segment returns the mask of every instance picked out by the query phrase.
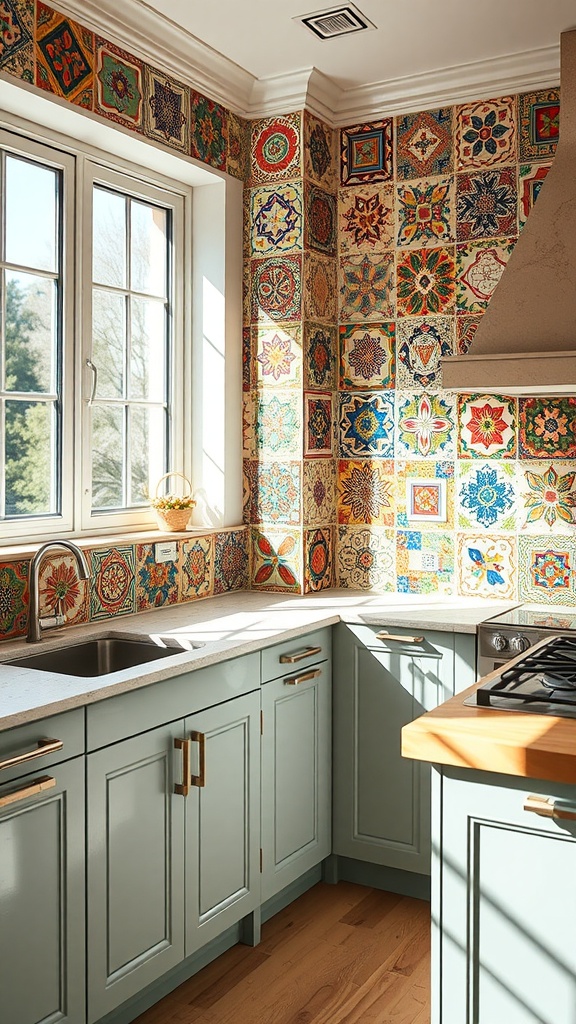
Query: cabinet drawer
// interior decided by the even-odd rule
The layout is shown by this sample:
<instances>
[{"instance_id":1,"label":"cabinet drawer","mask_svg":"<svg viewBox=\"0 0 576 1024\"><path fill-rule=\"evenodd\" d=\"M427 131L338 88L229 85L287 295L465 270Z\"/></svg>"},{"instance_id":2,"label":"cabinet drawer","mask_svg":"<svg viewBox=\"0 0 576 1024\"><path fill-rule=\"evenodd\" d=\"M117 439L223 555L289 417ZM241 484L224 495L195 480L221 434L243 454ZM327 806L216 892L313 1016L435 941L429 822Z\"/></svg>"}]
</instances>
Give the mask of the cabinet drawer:
<instances>
[{"instance_id":1,"label":"cabinet drawer","mask_svg":"<svg viewBox=\"0 0 576 1024\"><path fill-rule=\"evenodd\" d=\"M261 657L262 683L268 682L283 676L293 675L302 671L308 666L331 657L331 628L327 627L304 635L296 637L269 648L262 650Z\"/></svg>"},{"instance_id":2,"label":"cabinet drawer","mask_svg":"<svg viewBox=\"0 0 576 1024\"><path fill-rule=\"evenodd\" d=\"M83 753L85 748L84 709L77 709L14 728L0 733L0 784L33 772L41 774L43 769Z\"/></svg>"}]
</instances>

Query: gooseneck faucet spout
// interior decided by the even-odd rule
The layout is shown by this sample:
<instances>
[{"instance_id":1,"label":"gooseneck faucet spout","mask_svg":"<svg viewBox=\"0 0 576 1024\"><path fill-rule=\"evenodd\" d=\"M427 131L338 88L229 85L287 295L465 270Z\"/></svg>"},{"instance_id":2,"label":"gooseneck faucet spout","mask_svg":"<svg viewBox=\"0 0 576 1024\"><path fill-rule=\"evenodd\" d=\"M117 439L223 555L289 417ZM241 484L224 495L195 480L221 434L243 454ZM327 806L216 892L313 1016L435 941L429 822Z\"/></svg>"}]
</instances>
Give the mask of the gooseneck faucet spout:
<instances>
[{"instance_id":1,"label":"gooseneck faucet spout","mask_svg":"<svg viewBox=\"0 0 576 1024\"><path fill-rule=\"evenodd\" d=\"M51 549L65 548L72 552L76 560L78 580L88 580L90 575L85 555L74 542L62 539L46 542L38 550L30 563L29 606L29 616L27 638L27 642L36 642L41 639L43 631L64 625L67 617L56 606L54 615L43 618L40 617L39 608L39 577L42 560L47 551Z\"/></svg>"}]
</instances>

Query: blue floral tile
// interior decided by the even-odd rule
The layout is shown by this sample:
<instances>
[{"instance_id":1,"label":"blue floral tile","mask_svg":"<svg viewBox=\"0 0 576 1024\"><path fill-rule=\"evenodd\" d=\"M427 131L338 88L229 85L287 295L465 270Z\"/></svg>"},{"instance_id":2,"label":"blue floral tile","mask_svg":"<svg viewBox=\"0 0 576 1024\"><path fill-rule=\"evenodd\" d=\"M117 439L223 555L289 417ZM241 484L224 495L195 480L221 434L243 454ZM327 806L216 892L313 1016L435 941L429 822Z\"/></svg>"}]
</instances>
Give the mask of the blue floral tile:
<instances>
[{"instance_id":1,"label":"blue floral tile","mask_svg":"<svg viewBox=\"0 0 576 1024\"><path fill-rule=\"evenodd\" d=\"M518 211L517 167L497 168L457 175L457 240L462 241L512 235L516 235L518 230L517 216Z\"/></svg>"},{"instance_id":2,"label":"blue floral tile","mask_svg":"<svg viewBox=\"0 0 576 1024\"><path fill-rule=\"evenodd\" d=\"M519 596L521 600L537 603L571 605L576 605L575 567L576 561L576 545L573 537L527 536L520 536L519 543L520 581Z\"/></svg>"},{"instance_id":3,"label":"blue floral tile","mask_svg":"<svg viewBox=\"0 0 576 1024\"><path fill-rule=\"evenodd\" d=\"M252 497L252 507L253 523L290 524L296 525L300 522L301 506L300 463L295 461L286 463L274 462L260 462L256 468L254 491Z\"/></svg>"},{"instance_id":4,"label":"blue floral tile","mask_svg":"<svg viewBox=\"0 0 576 1024\"><path fill-rule=\"evenodd\" d=\"M137 612L176 603L178 599L178 561L155 562L155 544L138 544L136 548L137 569L136 584L136 594Z\"/></svg>"},{"instance_id":5,"label":"blue floral tile","mask_svg":"<svg viewBox=\"0 0 576 1024\"><path fill-rule=\"evenodd\" d=\"M461 529L474 530L482 528L488 531L507 531L516 529L516 467L513 461L490 462L480 465L473 461L459 460L458 465L457 492L458 510L458 525Z\"/></svg>"},{"instance_id":6,"label":"blue floral tile","mask_svg":"<svg viewBox=\"0 0 576 1024\"><path fill-rule=\"evenodd\" d=\"M339 406L339 453L342 458L371 457L377 456L392 458L394 454L394 397L380 392L345 393L340 393Z\"/></svg>"},{"instance_id":7,"label":"blue floral tile","mask_svg":"<svg viewBox=\"0 0 576 1024\"><path fill-rule=\"evenodd\" d=\"M459 168L483 167L490 165L512 164L516 162L517 138L516 97L504 97L498 99L479 101L457 107L456 144L457 159Z\"/></svg>"},{"instance_id":8,"label":"blue floral tile","mask_svg":"<svg viewBox=\"0 0 576 1024\"><path fill-rule=\"evenodd\" d=\"M190 150L190 90L184 85L164 73L145 64L143 82L143 106L144 114L143 123L145 135L151 139L162 143L187 154Z\"/></svg>"},{"instance_id":9,"label":"blue floral tile","mask_svg":"<svg viewBox=\"0 0 576 1024\"><path fill-rule=\"evenodd\" d=\"M458 552L457 565L457 586L459 595L479 598L516 599L518 580L517 547L516 537L512 535L505 536L494 533L484 535L477 533L466 533L457 535Z\"/></svg>"},{"instance_id":10,"label":"blue floral tile","mask_svg":"<svg viewBox=\"0 0 576 1024\"><path fill-rule=\"evenodd\" d=\"M250 194L251 256L267 256L278 253L301 251L303 247L303 214L302 185L288 182L271 186L261 186L252 190Z\"/></svg>"}]
</instances>

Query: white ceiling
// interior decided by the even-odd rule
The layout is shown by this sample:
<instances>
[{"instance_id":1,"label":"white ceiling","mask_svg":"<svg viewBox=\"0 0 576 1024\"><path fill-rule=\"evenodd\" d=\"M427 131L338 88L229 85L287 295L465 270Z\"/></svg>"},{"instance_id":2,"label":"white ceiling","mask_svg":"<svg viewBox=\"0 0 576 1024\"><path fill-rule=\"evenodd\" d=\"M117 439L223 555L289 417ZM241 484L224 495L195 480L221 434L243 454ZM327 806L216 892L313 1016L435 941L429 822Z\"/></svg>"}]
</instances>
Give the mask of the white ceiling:
<instances>
[{"instance_id":1,"label":"white ceiling","mask_svg":"<svg viewBox=\"0 0 576 1024\"><path fill-rule=\"evenodd\" d=\"M416 0L358 0L357 7L377 28L325 41L318 39L295 18L340 5L316 0L238 0L64 0L59 6L85 24L91 24L109 38L123 40L128 49L141 52L153 63L165 65L188 80L195 74L198 88L248 117L298 108L298 100L337 123L355 116L420 109L430 103L452 102L509 91L541 87L559 82L559 33L576 27L576 0Z\"/></svg>"}]
</instances>

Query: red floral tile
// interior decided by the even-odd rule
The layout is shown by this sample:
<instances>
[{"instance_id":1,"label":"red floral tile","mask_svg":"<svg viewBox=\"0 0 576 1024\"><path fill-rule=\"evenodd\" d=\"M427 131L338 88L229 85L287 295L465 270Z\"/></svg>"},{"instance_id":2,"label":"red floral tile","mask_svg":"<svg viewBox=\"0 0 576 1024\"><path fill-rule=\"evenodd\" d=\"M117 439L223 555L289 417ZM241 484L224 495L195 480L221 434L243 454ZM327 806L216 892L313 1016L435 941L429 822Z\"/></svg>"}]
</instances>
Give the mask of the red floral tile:
<instances>
[{"instance_id":1,"label":"red floral tile","mask_svg":"<svg viewBox=\"0 0 576 1024\"><path fill-rule=\"evenodd\" d=\"M514 458L516 453L516 404L514 399L491 395L460 395L458 402L458 420L459 426L458 453L461 458Z\"/></svg>"}]
</instances>

